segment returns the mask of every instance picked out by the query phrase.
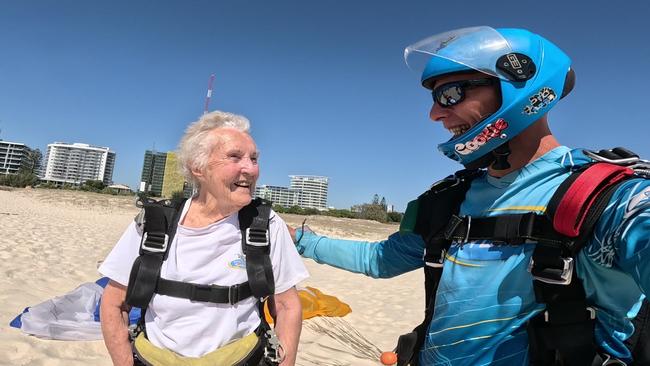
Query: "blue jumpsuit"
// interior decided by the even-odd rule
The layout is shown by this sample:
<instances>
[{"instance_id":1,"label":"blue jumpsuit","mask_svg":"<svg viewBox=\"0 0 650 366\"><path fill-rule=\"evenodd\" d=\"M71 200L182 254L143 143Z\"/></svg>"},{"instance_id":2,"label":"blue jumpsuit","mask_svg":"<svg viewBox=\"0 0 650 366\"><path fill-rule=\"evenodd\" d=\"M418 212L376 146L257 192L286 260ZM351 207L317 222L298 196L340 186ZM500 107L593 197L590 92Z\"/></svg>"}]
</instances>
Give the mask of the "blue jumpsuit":
<instances>
[{"instance_id":1,"label":"blue jumpsuit","mask_svg":"<svg viewBox=\"0 0 650 366\"><path fill-rule=\"evenodd\" d=\"M421 365L528 365L528 339L526 329L527 321L544 309L544 305L536 302L533 290L533 280L528 267L535 244L517 246L495 245L486 240L464 243L454 242L446 256L442 277L436 296L436 307L420 355ZM636 314L644 297L650 290L650 179L633 179L624 183L615 193L596 226L594 233L578 256L575 270L583 282L588 301L597 310L596 341L603 351L624 361L629 361L631 356L623 342L634 332L630 321ZM571 167L582 165L590 160L579 151L559 146L528 165L501 178L485 175L474 180L460 209L461 214L480 217L531 212L542 214L559 184L569 175ZM333 239L305 232L297 247L304 256L329 265L379 278L393 277L423 266L424 242L419 235L394 233L385 241L367 242Z\"/></svg>"}]
</instances>

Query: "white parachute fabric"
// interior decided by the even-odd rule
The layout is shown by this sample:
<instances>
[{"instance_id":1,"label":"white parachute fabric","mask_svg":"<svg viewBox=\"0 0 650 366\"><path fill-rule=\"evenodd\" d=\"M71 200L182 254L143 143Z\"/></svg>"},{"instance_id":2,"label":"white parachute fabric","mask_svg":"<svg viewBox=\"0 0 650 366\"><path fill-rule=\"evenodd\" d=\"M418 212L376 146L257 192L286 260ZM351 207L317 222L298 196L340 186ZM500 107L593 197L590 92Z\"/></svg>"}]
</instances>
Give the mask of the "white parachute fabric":
<instances>
[{"instance_id":1,"label":"white parachute fabric","mask_svg":"<svg viewBox=\"0 0 650 366\"><path fill-rule=\"evenodd\" d=\"M41 338L61 340L102 340L102 336L100 323L94 319L94 312L104 290L101 286L95 283L84 283L72 291L62 296L51 299L29 308L29 312L23 313L21 319L22 323L21 330L27 333Z\"/></svg>"}]
</instances>

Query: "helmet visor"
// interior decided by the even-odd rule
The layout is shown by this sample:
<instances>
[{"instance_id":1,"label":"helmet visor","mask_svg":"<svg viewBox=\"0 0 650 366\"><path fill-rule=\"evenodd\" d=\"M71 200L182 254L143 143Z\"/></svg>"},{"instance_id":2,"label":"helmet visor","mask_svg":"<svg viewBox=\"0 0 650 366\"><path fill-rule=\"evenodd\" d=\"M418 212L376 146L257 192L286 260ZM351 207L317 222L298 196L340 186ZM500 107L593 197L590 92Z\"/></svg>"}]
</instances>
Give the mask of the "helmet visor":
<instances>
[{"instance_id":1,"label":"helmet visor","mask_svg":"<svg viewBox=\"0 0 650 366\"><path fill-rule=\"evenodd\" d=\"M496 65L499 57L512 52L512 48L504 37L492 27L480 26L454 30L432 36L417 42L407 47L404 52L405 63L414 71L422 73L431 57L440 57L463 65L486 74L506 80L508 79L496 70Z\"/></svg>"}]
</instances>

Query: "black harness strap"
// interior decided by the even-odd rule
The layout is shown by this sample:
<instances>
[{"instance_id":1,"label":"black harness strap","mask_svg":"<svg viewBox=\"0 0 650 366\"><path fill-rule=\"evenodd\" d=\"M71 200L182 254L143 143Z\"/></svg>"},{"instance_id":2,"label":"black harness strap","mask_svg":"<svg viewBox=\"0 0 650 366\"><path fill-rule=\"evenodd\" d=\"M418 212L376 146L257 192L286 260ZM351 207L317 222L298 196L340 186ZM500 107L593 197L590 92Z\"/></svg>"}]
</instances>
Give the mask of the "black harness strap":
<instances>
[{"instance_id":1,"label":"black harness strap","mask_svg":"<svg viewBox=\"0 0 650 366\"><path fill-rule=\"evenodd\" d=\"M256 199L251 204L240 210L239 215L240 228L242 235L242 248L243 252L246 256L246 268L248 277L248 281L253 295L259 299L273 295L275 290L274 280L270 257L269 230L269 223L271 207L270 203L261 199Z\"/></svg>"},{"instance_id":2,"label":"black harness strap","mask_svg":"<svg viewBox=\"0 0 650 366\"><path fill-rule=\"evenodd\" d=\"M529 353L532 365L541 365L564 364L574 366L590 366L601 359L594 338L596 311L587 302L582 282L575 272L575 258L591 236L597 222L618 186L633 173L630 169L605 163L596 163L583 166L568 177L558 188L549 202L546 213L554 231L565 238L563 245L552 245L541 243L535 247L531 262L531 272L534 278L533 284L537 303L547 304L544 312L531 320L528 325L528 331L530 347Z\"/></svg>"},{"instance_id":3,"label":"black harness strap","mask_svg":"<svg viewBox=\"0 0 650 366\"><path fill-rule=\"evenodd\" d=\"M429 190L418 197L417 202L417 218L414 232L422 236L425 242L424 262L425 280L425 319L412 332L399 337L396 351L398 358L397 366L403 366L408 365L417 366L420 351L423 345L428 327L433 317L435 305L435 298L442 272L442 265L446 252L452 242L437 234L443 231L452 214L457 214L473 179L485 173L479 170L462 170L434 184Z\"/></svg>"},{"instance_id":4,"label":"black harness strap","mask_svg":"<svg viewBox=\"0 0 650 366\"><path fill-rule=\"evenodd\" d=\"M176 281L159 278L156 289L157 294L171 296L181 298L185 298L194 301L217 303L234 305L240 301L253 296L248 282L246 282L231 286L205 285Z\"/></svg>"},{"instance_id":5,"label":"black harness strap","mask_svg":"<svg viewBox=\"0 0 650 366\"><path fill-rule=\"evenodd\" d=\"M548 243L554 245L562 245L568 239L553 230L552 222L546 216L533 213L527 213L525 214L511 214L488 217L472 218L474 217L462 217L455 215L452 216L443 232L438 234L448 240L462 242L477 240L489 240L499 243L514 245L530 242L539 242Z\"/></svg>"},{"instance_id":6,"label":"black harness strap","mask_svg":"<svg viewBox=\"0 0 650 366\"><path fill-rule=\"evenodd\" d=\"M126 300L129 305L138 307L145 311L154 293L197 301L234 304L253 295L259 299L274 294L274 279L269 255L270 249L268 229L270 210L270 202L257 199L239 211L240 227L242 234L242 243L244 252L247 256L247 271L250 281L231 286L207 285L177 281L160 278L162 264L166 258L177 227L181 209L185 201L174 207L168 204L168 201L150 201L144 202L145 219L143 236L140 248L140 255L134 262L130 276Z\"/></svg>"},{"instance_id":7,"label":"black harness strap","mask_svg":"<svg viewBox=\"0 0 650 366\"><path fill-rule=\"evenodd\" d=\"M141 330L145 332L144 315L154 293L203 302L233 304L253 296L257 298L261 324L255 332L261 339L253 354L241 363L249 365L275 365L279 364L278 341L264 315L264 301L268 297L269 310L275 319L273 295L275 287L270 255L269 225L271 209L271 202L255 198L251 203L239 211L240 229L242 233L242 250L246 256L247 282L231 286L205 285L171 280L160 278L161 265L167 257L180 217L180 213L185 201L173 206L167 201L158 202L150 200L143 203L145 216L143 237L139 251L140 255L134 262L130 275L126 300L127 304L141 308L142 312L137 326L129 330L132 341ZM137 355L133 355L137 365Z\"/></svg>"},{"instance_id":8,"label":"black harness strap","mask_svg":"<svg viewBox=\"0 0 650 366\"><path fill-rule=\"evenodd\" d=\"M474 240L485 240L512 245L517 245L530 242L536 243L530 265L537 302L546 304L546 310L534 318L528 323L530 365L543 365L600 366L612 361L609 356L599 353L594 339L596 312L587 302L583 286L574 269L576 256L591 236L596 224L618 186L639 171L612 165L619 161L632 161L627 151L622 155L615 149L617 155L609 157L612 161L589 164L576 171L560 185L548 205L545 216L532 213L478 218L458 216L459 208L473 179L480 174L463 171L438 183L417 199L419 206L415 233L420 234L425 242L425 274L426 308L424 321L410 333L400 336L396 350L398 355L398 366L418 365L418 354L422 347L428 326L432 320L436 293L442 273L442 265L446 251L453 240L462 243ZM635 365L650 365L650 312L647 299L633 322L637 330L634 336L628 340L628 346L633 352ZM645 177L650 177L650 169L647 169Z\"/></svg>"},{"instance_id":9,"label":"black harness strap","mask_svg":"<svg viewBox=\"0 0 650 366\"><path fill-rule=\"evenodd\" d=\"M637 365L644 366L650 366L650 303L646 297L633 323L635 327L635 332L625 343L632 352L632 355Z\"/></svg>"},{"instance_id":10,"label":"black harness strap","mask_svg":"<svg viewBox=\"0 0 650 366\"><path fill-rule=\"evenodd\" d=\"M167 257L170 245L175 234L180 214L180 209L184 203L184 199L178 206L172 206L169 201L161 201L147 200L143 202L144 208L144 230L139 251L140 255L134 262L131 270L126 297L126 304L140 308L145 311L156 289L156 283L160 275L160 270L163 262Z\"/></svg>"}]
</instances>

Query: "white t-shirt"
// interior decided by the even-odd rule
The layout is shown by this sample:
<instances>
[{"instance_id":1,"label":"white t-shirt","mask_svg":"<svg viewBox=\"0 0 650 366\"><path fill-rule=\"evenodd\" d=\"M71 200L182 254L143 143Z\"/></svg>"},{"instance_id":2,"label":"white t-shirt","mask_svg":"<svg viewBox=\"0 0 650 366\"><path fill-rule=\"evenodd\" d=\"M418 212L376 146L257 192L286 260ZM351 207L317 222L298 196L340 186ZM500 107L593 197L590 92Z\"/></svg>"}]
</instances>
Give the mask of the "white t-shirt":
<instances>
[{"instance_id":1,"label":"white t-shirt","mask_svg":"<svg viewBox=\"0 0 650 366\"><path fill-rule=\"evenodd\" d=\"M252 296L233 305L201 302L155 294L150 302L145 318L148 339L156 346L169 349L185 357L199 357L218 348L232 340L238 339L252 333L261 322L256 299ZM237 212L217 222L201 228L190 228L179 224L176 234L171 244L168 257L161 267L161 277L165 279L209 285L231 286L248 280L245 261L241 246L241 235ZM283 293L309 276L288 232L285 222L272 211L269 232L271 246L270 254L275 282L275 293ZM141 236L134 221L127 229L98 270L103 275L127 287L132 264L139 254ZM183 208L180 221L185 217L191 203L189 199Z\"/></svg>"}]
</instances>

